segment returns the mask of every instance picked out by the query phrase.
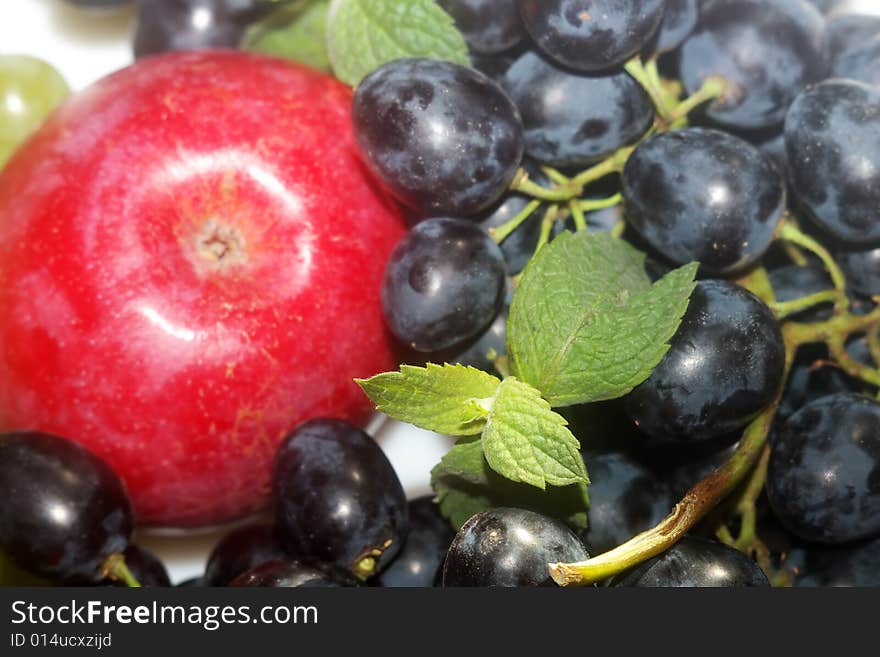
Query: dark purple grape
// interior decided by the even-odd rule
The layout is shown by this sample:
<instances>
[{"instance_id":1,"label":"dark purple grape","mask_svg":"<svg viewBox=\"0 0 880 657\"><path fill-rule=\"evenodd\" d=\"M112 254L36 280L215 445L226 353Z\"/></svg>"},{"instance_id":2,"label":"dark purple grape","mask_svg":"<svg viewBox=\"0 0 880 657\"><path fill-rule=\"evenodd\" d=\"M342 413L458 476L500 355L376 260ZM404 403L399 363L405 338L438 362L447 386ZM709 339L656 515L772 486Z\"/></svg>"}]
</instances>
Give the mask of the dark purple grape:
<instances>
[{"instance_id":1,"label":"dark purple grape","mask_svg":"<svg viewBox=\"0 0 880 657\"><path fill-rule=\"evenodd\" d=\"M643 0L636 2L629 0L518 0L522 19L529 34L542 51L563 65L577 70L593 72L607 70L621 65L638 53L648 44L660 25L664 15L664 0Z\"/></svg>"},{"instance_id":2,"label":"dark purple grape","mask_svg":"<svg viewBox=\"0 0 880 657\"><path fill-rule=\"evenodd\" d=\"M654 49L661 54L677 49L697 26L699 15L698 0L666 0L666 7L663 19L657 38L657 44Z\"/></svg>"},{"instance_id":3,"label":"dark purple grape","mask_svg":"<svg viewBox=\"0 0 880 657\"><path fill-rule=\"evenodd\" d=\"M856 48L880 34L880 16L844 13L829 18L826 25L831 59L835 61L839 56L851 48Z\"/></svg>"},{"instance_id":4,"label":"dark purple grape","mask_svg":"<svg viewBox=\"0 0 880 657\"><path fill-rule=\"evenodd\" d=\"M729 85L724 95L709 105L706 112L709 118L730 127L748 129L764 128L781 124L792 101L809 84L822 79L827 71L828 61L823 18L819 12L804 0L712 0L702 5L700 23L697 29L683 44L680 53L680 77L689 93L695 93L709 76L723 76Z\"/></svg>"},{"instance_id":5,"label":"dark purple grape","mask_svg":"<svg viewBox=\"0 0 880 657\"><path fill-rule=\"evenodd\" d=\"M4 500L0 510L0 550L22 568L32 573L55 579L82 577L95 578L101 564L109 555L126 550L134 524L132 507L122 481L106 463L88 450L68 440L48 434L33 432L0 433L0 495Z\"/></svg>"},{"instance_id":6,"label":"dark purple grape","mask_svg":"<svg viewBox=\"0 0 880 657\"><path fill-rule=\"evenodd\" d=\"M351 575L343 571L329 567L317 567L290 560L279 559L267 562L254 567L236 577L229 585L235 587L308 588L330 588L356 586L357 582Z\"/></svg>"},{"instance_id":7,"label":"dark purple grape","mask_svg":"<svg viewBox=\"0 0 880 657\"><path fill-rule=\"evenodd\" d=\"M816 85L798 96L791 108L785 121L785 138L790 181L795 196L816 223L834 237L863 249L880 241L880 222L876 221L876 213L880 203L880 90L858 82L841 80L829 80Z\"/></svg>"},{"instance_id":8,"label":"dark purple grape","mask_svg":"<svg viewBox=\"0 0 880 657\"><path fill-rule=\"evenodd\" d=\"M134 53L137 58L168 51L214 48L234 48L238 46L247 26L265 13L270 3L265 0L149 0L140 2L134 35Z\"/></svg>"},{"instance_id":9,"label":"dark purple grape","mask_svg":"<svg viewBox=\"0 0 880 657\"><path fill-rule=\"evenodd\" d=\"M852 290L861 295L868 297L880 294L880 247L867 250L849 251L838 251L835 255L838 262L846 276L847 284Z\"/></svg>"},{"instance_id":10,"label":"dark purple grape","mask_svg":"<svg viewBox=\"0 0 880 657\"><path fill-rule=\"evenodd\" d=\"M705 280L697 284L679 328L671 341L670 349L648 379L633 390L626 399L626 410L643 432L660 441L689 442L717 438L742 428L774 399L782 379L784 363L784 346L780 328L772 312L760 299L746 289L727 281Z\"/></svg>"},{"instance_id":11,"label":"dark purple grape","mask_svg":"<svg viewBox=\"0 0 880 657\"><path fill-rule=\"evenodd\" d=\"M781 175L755 147L739 138L721 131L698 128L688 128L653 136L638 146L628 160L623 173L623 191L628 222L648 243L665 257L678 264L699 261L704 271L712 274L727 275L755 264L772 243L776 229L785 211L785 186Z\"/></svg>"},{"instance_id":12,"label":"dark purple grape","mask_svg":"<svg viewBox=\"0 0 880 657\"><path fill-rule=\"evenodd\" d=\"M365 78L355 92L353 116L356 137L369 166L399 199L425 215L472 216L491 206L508 189L521 162L523 152L522 123L515 105L497 84L478 71L448 62L428 59L399 59L383 66Z\"/></svg>"},{"instance_id":13,"label":"dark purple grape","mask_svg":"<svg viewBox=\"0 0 880 657\"><path fill-rule=\"evenodd\" d=\"M670 549L617 577L612 582L614 586L639 587L768 587L769 583L766 576L758 566L744 554L735 549L714 541L695 537L685 537Z\"/></svg>"},{"instance_id":14,"label":"dark purple grape","mask_svg":"<svg viewBox=\"0 0 880 657\"><path fill-rule=\"evenodd\" d=\"M443 571L443 587L502 587L553 586L547 565L554 562L578 562L588 559L588 553L579 539L568 527L558 520L528 510L500 507L476 514L465 523L456 535L447 554Z\"/></svg>"},{"instance_id":15,"label":"dark purple grape","mask_svg":"<svg viewBox=\"0 0 880 657\"><path fill-rule=\"evenodd\" d=\"M287 557L274 528L266 525L249 525L232 531L224 536L214 547L208 559L203 580L205 586L227 586L239 575L258 565Z\"/></svg>"},{"instance_id":16,"label":"dark purple grape","mask_svg":"<svg viewBox=\"0 0 880 657\"><path fill-rule=\"evenodd\" d=\"M787 563L796 565L796 575L794 585L798 587L880 587L880 538L869 541L843 546L824 546L812 545L796 548L789 557Z\"/></svg>"},{"instance_id":17,"label":"dark purple grape","mask_svg":"<svg viewBox=\"0 0 880 657\"><path fill-rule=\"evenodd\" d=\"M625 454L611 452L598 454L585 454L584 459L590 474L591 484L589 488L590 504L588 515L588 528L579 535L591 554L599 554L616 547L637 534L654 526L670 512L674 502L667 487L650 470Z\"/></svg>"},{"instance_id":18,"label":"dark purple grape","mask_svg":"<svg viewBox=\"0 0 880 657\"><path fill-rule=\"evenodd\" d=\"M871 537L880 533L880 403L859 394L839 393L812 401L790 417L773 437L766 486L769 502L776 516L787 530L806 541L830 544L838 544Z\"/></svg>"},{"instance_id":19,"label":"dark purple grape","mask_svg":"<svg viewBox=\"0 0 880 657\"><path fill-rule=\"evenodd\" d=\"M626 73L618 72L603 76L582 74L564 69L534 52L526 52L508 69L503 84L520 110L525 131L525 149L528 156L540 162L558 167L581 167L604 159L622 146L636 141L651 127L655 116L653 103L643 88Z\"/></svg>"},{"instance_id":20,"label":"dark purple grape","mask_svg":"<svg viewBox=\"0 0 880 657\"><path fill-rule=\"evenodd\" d=\"M769 277L776 300L780 302L791 301L825 291L833 290L833 285L829 275L822 265L812 262L804 266L790 265L774 269L769 272ZM816 322L830 319L833 314L833 308L831 303L816 306L791 316L795 321Z\"/></svg>"},{"instance_id":21,"label":"dark purple grape","mask_svg":"<svg viewBox=\"0 0 880 657\"><path fill-rule=\"evenodd\" d=\"M484 54L497 54L513 48L525 38L525 31L519 16L516 0L437 0L439 4L452 16L458 28L462 33L469 48L472 52Z\"/></svg>"},{"instance_id":22,"label":"dark purple grape","mask_svg":"<svg viewBox=\"0 0 880 657\"><path fill-rule=\"evenodd\" d=\"M381 572L398 554L407 535L408 523L407 503L401 484L388 459L372 438L357 427L341 420L315 419L299 425L283 442L276 456L273 484L278 533L285 547L298 558L310 562L335 565L351 572L363 579Z\"/></svg>"},{"instance_id":23,"label":"dark purple grape","mask_svg":"<svg viewBox=\"0 0 880 657\"><path fill-rule=\"evenodd\" d=\"M852 79L875 87L880 86L880 33L871 38L849 48L839 55L833 62L830 77Z\"/></svg>"},{"instance_id":24,"label":"dark purple grape","mask_svg":"<svg viewBox=\"0 0 880 657\"><path fill-rule=\"evenodd\" d=\"M503 306L506 280L504 257L500 249L478 225L466 220L435 218L423 222L414 227L393 250L387 263L381 293L385 321L392 333L405 344L420 352L435 352L451 348L476 336L490 325Z\"/></svg>"},{"instance_id":25,"label":"dark purple grape","mask_svg":"<svg viewBox=\"0 0 880 657\"><path fill-rule=\"evenodd\" d=\"M410 526L408 535L402 550L392 563L378 576L378 584L384 587L434 587L440 584L442 566L454 535L449 522L440 515L432 496L425 496L409 502L409 512Z\"/></svg>"}]
</instances>

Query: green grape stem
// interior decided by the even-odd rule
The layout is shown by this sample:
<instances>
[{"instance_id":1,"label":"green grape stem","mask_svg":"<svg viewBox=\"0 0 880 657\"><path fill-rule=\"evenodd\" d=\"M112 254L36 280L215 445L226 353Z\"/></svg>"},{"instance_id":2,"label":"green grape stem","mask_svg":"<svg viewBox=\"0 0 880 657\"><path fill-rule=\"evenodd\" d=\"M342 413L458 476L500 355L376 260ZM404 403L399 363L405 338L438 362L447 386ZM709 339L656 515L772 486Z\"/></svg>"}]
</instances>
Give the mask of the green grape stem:
<instances>
[{"instance_id":1,"label":"green grape stem","mask_svg":"<svg viewBox=\"0 0 880 657\"><path fill-rule=\"evenodd\" d=\"M840 294L835 290L826 290L803 297L784 302L773 302L769 304L771 309L779 320L783 319L818 305L830 302L837 303Z\"/></svg>"},{"instance_id":2,"label":"green grape stem","mask_svg":"<svg viewBox=\"0 0 880 657\"><path fill-rule=\"evenodd\" d=\"M703 82L701 86L694 94L683 100L665 116L661 117L665 126L674 128L681 127L681 123L686 120L689 114L698 107L706 103L717 99L723 96L727 88L727 81L721 76L709 76Z\"/></svg>"},{"instance_id":3,"label":"green grape stem","mask_svg":"<svg viewBox=\"0 0 880 657\"><path fill-rule=\"evenodd\" d=\"M103 561L100 571L105 578L124 583L127 587L134 588L142 587L140 583L132 573L126 564L125 559L122 553L113 553Z\"/></svg>"},{"instance_id":4,"label":"green grape stem","mask_svg":"<svg viewBox=\"0 0 880 657\"><path fill-rule=\"evenodd\" d=\"M640 56L636 56L625 64L624 68L644 89L650 97L661 120L665 121L669 113L666 103L665 93L656 69L656 63L651 63L645 64L642 60Z\"/></svg>"},{"instance_id":5,"label":"green grape stem","mask_svg":"<svg viewBox=\"0 0 880 657\"><path fill-rule=\"evenodd\" d=\"M515 231L541 206L542 201L535 199L526 205L521 212L511 219L503 224L489 229L489 235L496 243L500 244Z\"/></svg>"},{"instance_id":6,"label":"green grape stem","mask_svg":"<svg viewBox=\"0 0 880 657\"><path fill-rule=\"evenodd\" d=\"M820 259L830 275L835 290L838 294L835 304L835 311L845 311L848 306L848 300L845 294L846 281L843 272L826 248L813 238L802 231L791 218L787 216L783 220L778 231L778 238L812 252Z\"/></svg>"}]
</instances>

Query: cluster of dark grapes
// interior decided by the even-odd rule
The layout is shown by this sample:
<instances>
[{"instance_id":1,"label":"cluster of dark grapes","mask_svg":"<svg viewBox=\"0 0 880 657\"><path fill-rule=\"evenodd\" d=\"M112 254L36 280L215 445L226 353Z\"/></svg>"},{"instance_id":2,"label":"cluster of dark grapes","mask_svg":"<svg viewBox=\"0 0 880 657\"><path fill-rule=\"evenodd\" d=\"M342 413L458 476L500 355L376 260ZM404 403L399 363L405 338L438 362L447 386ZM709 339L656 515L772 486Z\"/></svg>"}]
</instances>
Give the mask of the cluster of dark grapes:
<instances>
[{"instance_id":1,"label":"cluster of dark grapes","mask_svg":"<svg viewBox=\"0 0 880 657\"><path fill-rule=\"evenodd\" d=\"M376 442L359 428L337 419L315 419L298 426L279 447L273 477L275 523L255 524L236 529L221 539L208 559L204 575L188 585L287 587L339 587L360 585L432 587L439 582L439 572L454 532L438 513L430 497L407 501L397 475ZM121 585L170 586L165 566L152 553L129 542L136 521L124 486L109 465L81 446L57 436L34 432L0 434L0 489L7 499L0 511L0 552L23 572L57 585Z\"/></svg>"},{"instance_id":2,"label":"cluster of dark grapes","mask_svg":"<svg viewBox=\"0 0 880 657\"><path fill-rule=\"evenodd\" d=\"M880 18L834 14L808 0L503 0L440 0L459 26L471 51L473 68L424 58L393 61L368 76L357 88L354 105L356 135L367 163L396 198L410 210L414 225L390 257L382 293L387 325L416 360L467 364L491 371L503 365L506 314L511 289L536 249L563 230L615 231L648 254L652 279L691 260L700 262L700 279L668 354L648 379L620 401L564 410L582 441L591 478L590 527L577 539L564 525L522 510L498 509L476 516L460 530L445 564L447 583L482 585L538 584L547 581L541 562L582 561L656 525L687 490L728 458L747 425L775 400L787 368L780 310L789 302L829 292L839 283L815 255L783 244L779 234L799 220L796 242L823 256L830 250L846 276L846 316L867 315L880 286ZM880 406L851 367L830 366L827 347L810 345L797 351L771 435L764 491L754 502L767 553L720 543L721 527L699 527L672 549L614 581L621 585L766 585L770 563L803 584L880 584ZM621 200L580 219L565 207L573 180L590 180L575 198ZM822 322L836 316L829 294L823 303L792 307L788 320ZM765 270L778 305L772 305L736 282ZM857 364L875 367L868 339L854 333L845 350ZM722 88L692 105L678 100L675 88L698 100L714 81ZM584 175L617 158L621 164L594 177ZM549 228L544 210L558 202Z\"/></svg>"}]
</instances>

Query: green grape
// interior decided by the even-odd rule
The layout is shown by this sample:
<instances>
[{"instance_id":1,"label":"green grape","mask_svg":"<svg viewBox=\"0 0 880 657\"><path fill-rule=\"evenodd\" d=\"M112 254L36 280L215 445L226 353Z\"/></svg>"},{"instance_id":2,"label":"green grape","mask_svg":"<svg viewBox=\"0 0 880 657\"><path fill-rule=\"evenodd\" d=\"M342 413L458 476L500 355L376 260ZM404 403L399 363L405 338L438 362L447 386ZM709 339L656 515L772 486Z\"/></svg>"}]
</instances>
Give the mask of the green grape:
<instances>
[{"instance_id":1,"label":"green grape","mask_svg":"<svg viewBox=\"0 0 880 657\"><path fill-rule=\"evenodd\" d=\"M70 93L70 88L58 71L41 59L24 55L0 55L0 168L4 165L16 149L34 130L40 126L47 116L67 98Z\"/></svg>"}]
</instances>

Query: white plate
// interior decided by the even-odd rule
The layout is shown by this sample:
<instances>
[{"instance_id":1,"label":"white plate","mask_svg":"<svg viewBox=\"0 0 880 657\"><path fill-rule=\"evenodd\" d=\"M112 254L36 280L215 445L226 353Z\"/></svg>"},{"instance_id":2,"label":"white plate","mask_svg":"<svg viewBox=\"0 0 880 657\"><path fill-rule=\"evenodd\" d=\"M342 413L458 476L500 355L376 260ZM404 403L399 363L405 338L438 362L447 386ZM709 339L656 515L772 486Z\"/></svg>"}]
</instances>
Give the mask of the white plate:
<instances>
[{"instance_id":1,"label":"white plate","mask_svg":"<svg viewBox=\"0 0 880 657\"><path fill-rule=\"evenodd\" d=\"M0 52L30 54L43 58L58 68L75 90L81 89L101 77L132 62L131 41L134 13L132 7L110 10L82 10L59 0L0 0ZM370 428L397 471L409 497L429 494L428 472L452 443L448 438L422 431L377 417ZM141 533L135 538L139 543L154 551L166 562L173 581L177 582L201 574L207 554L225 529L217 529L195 533L162 535ZM843 3L845 10L880 14L880 0L852 0Z\"/></svg>"}]
</instances>

